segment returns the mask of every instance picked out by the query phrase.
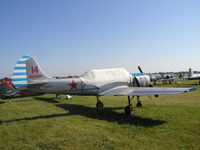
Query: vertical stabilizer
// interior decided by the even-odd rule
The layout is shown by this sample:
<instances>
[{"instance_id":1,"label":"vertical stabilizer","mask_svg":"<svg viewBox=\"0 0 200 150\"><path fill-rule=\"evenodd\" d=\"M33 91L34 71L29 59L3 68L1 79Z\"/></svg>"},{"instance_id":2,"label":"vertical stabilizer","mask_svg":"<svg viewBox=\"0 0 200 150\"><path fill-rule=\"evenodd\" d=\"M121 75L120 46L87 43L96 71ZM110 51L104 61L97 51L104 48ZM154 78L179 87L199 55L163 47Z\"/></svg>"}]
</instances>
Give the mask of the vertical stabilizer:
<instances>
[{"instance_id":1,"label":"vertical stabilizer","mask_svg":"<svg viewBox=\"0 0 200 150\"><path fill-rule=\"evenodd\" d=\"M44 82L49 80L52 79L52 78L46 75L42 70L39 65L34 58L29 58L31 59L26 60L26 65L27 79L28 83L35 83Z\"/></svg>"}]
</instances>

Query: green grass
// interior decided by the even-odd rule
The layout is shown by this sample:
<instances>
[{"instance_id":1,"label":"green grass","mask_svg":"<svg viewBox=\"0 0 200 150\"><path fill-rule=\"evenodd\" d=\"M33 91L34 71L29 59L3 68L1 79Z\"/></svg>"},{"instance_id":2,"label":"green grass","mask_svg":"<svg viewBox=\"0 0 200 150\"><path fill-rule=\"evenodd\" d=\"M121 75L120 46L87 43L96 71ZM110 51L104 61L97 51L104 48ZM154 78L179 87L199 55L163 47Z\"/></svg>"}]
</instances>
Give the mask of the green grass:
<instances>
[{"instance_id":1,"label":"green grass","mask_svg":"<svg viewBox=\"0 0 200 150\"><path fill-rule=\"evenodd\" d=\"M55 95L50 94L37 97L21 98L15 99L11 101L4 100L0 100L0 149L13 149L17 150L26 149L30 150L51 149L65 149L73 150L82 149L87 150L110 149L116 150L120 149L159 150L192 150L190 149L199 150L200 148L200 85L192 85L197 81L180 81L183 83L179 85L166 85L164 86L177 87L195 87L199 89L194 92L179 95L161 96L157 98L153 97L141 97L143 104L143 108L135 108L137 112L136 112L135 116L129 117L124 115L123 109L127 104L127 97L118 97L108 96L99 98L104 102L105 109L99 110L95 108L96 102L96 98L91 96L92 97L73 96L73 100L68 101L63 98L60 100L55 99ZM135 105L137 101L133 101L133 105ZM160 87L164 85L156 85Z\"/></svg>"}]
</instances>

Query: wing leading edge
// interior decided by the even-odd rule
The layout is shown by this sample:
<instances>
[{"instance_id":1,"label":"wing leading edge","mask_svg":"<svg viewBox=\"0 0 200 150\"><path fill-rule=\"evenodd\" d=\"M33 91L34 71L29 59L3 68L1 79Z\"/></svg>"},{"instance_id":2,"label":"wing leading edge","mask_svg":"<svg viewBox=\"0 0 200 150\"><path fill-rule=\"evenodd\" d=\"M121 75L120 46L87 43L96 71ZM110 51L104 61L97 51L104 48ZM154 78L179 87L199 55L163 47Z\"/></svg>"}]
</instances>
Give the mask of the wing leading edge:
<instances>
[{"instance_id":1,"label":"wing leading edge","mask_svg":"<svg viewBox=\"0 0 200 150\"><path fill-rule=\"evenodd\" d=\"M127 95L132 96L140 96L157 95L174 95L183 93L188 92L194 91L197 89L195 88L156 88L148 87L150 88L143 87L145 88L141 87L137 87L139 88L133 87L129 87L123 86L125 87L118 87L105 91L102 92L97 95L101 95L99 96L108 95L112 95L121 96L119 95L123 96Z\"/></svg>"}]
</instances>

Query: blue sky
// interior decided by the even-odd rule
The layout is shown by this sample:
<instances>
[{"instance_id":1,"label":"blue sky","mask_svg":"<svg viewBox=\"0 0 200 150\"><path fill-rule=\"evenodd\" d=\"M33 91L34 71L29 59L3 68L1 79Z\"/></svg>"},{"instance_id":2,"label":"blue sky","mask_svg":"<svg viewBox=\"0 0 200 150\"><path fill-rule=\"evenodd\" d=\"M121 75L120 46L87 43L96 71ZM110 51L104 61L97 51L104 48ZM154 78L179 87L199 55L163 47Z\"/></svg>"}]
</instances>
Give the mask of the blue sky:
<instances>
[{"instance_id":1,"label":"blue sky","mask_svg":"<svg viewBox=\"0 0 200 150\"><path fill-rule=\"evenodd\" d=\"M190 67L196 70L200 70L200 65L199 61L200 53L200 1L196 0L115 0L16 0L0 0L0 50L1 54L0 65L0 77L10 76L16 61L23 55L29 55L36 58L45 72L51 76L59 76L75 74L79 75L90 69L124 67L130 72L138 72L137 67L139 64L145 72L174 71L179 71L186 70Z\"/></svg>"}]
</instances>

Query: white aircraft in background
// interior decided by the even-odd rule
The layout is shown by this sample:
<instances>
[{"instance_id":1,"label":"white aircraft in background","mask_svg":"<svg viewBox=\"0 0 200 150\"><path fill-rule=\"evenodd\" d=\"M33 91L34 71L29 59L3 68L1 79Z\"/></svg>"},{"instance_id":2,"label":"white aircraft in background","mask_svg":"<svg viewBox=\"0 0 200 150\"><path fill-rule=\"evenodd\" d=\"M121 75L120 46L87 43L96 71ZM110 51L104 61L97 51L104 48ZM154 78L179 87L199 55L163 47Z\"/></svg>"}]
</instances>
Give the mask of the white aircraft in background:
<instances>
[{"instance_id":1,"label":"white aircraft in background","mask_svg":"<svg viewBox=\"0 0 200 150\"><path fill-rule=\"evenodd\" d=\"M200 74L193 74L193 72L191 68L189 70L189 75L188 80L199 80L199 85L200 83Z\"/></svg>"},{"instance_id":2,"label":"white aircraft in background","mask_svg":"<svg viewBox=\"0 0 200 150\"><path fill-rule=\"evenodd\" d=\"M140 96L153 95L157 97L160 95L168 95L179 94L195 90L195 88L159 88L151 87L149 75L143 73L135 74L130 74L127 70L123 68L103 69L91 70L80 76L76 78L57 79L49 77L43 72L38 64L34 58L27 56L23 56L17 63L12 76L12 81L16 89L20 91L24 91L32 93L51 93L55 94L76 95L96 96L97 100L97 105L96 103L97 108L103 108L103 103L99 99L100 96L112 95L117 96L128 96L128 106L126 106L124 110L126 115L131 115L132 109L131 100L136 96L138 101L137 106L142 106L140 99L139 101Z\"/></svg>"}]
</instances>

